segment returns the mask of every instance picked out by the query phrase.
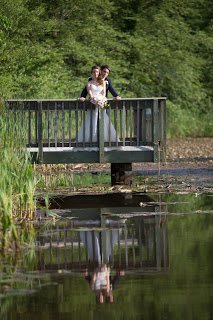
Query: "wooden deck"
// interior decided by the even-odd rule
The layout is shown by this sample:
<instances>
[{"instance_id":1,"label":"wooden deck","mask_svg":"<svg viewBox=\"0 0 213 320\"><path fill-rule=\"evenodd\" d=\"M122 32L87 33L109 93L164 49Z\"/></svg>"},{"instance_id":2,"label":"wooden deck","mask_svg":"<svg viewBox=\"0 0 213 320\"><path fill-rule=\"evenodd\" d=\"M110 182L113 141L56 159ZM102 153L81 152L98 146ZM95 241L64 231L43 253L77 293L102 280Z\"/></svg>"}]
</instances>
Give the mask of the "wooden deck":
<instances>
[{"instance_id":1,"label":"wooden deck","mask_svg":"<svg viewBox=\"0 0 213 320\"><path fill-rule=\"evenodd\" d=\"M101 263L107 263L115 269L121 269L129 272L136 270L143 272L154 272L167 271L169 267L168 234L168 224L166 218L162 227L160 224L160 216L155 215L147 217L134 217L127 219L119 219L113 220L108 217L101 216L98 220L94 220L84 221L86 220L73 219L71 225L63 225L51 226L47 233L51 235L48 237L42 232L37 236L36 247L42 249L38 265L40 270L71 270L79 273L83 269L93 270ZM97 258L100 251L101 261ZM78 214L76 209L75 214Z\"/></svg>"},{"instance_id":2,"label":"wooden deck","mask_svg":"<svg viewBox=\"0 0 213 320\"><path fill-rule=\"evenodd\" d=\"M21 124L23 128L26 141L26 146L32 156L32 162L48 164L61 163L121 163L144 162L154 162L163 161L166 156L166 98L145 98L123 99L121 101L109 100L110 106L107 112L111 122L115 129L119 140L115 142L110 141L110 136L108 142L104 142L103 132L104 128L103 114L107 110L99 109L98 130L98 141L94 142L90 141L86 143L85 132L83 142L78 143L78 134L81 127L85 122L86 114L95 108L87 99L84 103L71 99L69 100L9 100L7 103L8 117L13 116L15 120Z\"/></svg>"}]
</instances>

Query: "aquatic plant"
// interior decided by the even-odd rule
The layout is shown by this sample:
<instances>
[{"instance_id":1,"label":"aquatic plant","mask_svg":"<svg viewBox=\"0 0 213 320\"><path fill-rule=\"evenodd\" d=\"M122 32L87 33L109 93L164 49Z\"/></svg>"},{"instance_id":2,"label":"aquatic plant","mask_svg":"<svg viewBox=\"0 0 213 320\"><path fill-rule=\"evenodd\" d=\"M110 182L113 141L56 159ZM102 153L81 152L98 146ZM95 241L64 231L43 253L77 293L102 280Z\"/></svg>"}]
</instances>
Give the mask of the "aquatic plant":
<instances>
[{"instance_id":1,"label":"aquatic plant","mask_svg":"<svg viewBox=\"0 0 213 320\"><path fill-rule=\"evenodd\" d=\"M24 130L16 117L16 121L7 113L5 105L2 105L0 119L0 147L1 151L0 156L0 174L1 178L0 185L0 229L2 242L1 246L3 250L6 246L6 245L14 241L16 249L19 245L19 242L17 232L15 225L15 221L21 221L21 219L27 218L32 219L35 205L34 195L36 180L35 182L33 169L30 160L30 155L24 148L25 145L24 140Z\"/></svg>"}]
</instances>

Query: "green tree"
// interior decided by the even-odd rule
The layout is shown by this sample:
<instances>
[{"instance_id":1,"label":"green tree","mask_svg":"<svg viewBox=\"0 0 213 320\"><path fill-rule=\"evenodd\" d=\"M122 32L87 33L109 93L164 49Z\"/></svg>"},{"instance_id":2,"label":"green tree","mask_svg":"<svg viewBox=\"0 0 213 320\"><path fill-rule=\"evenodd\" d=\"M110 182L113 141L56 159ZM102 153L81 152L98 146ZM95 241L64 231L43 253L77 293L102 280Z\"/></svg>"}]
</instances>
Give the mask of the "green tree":
<instances>
[{"instance_id":1,"label":"green tree","mask_svg":"<svg viewBox=\"0 0 213 320\"><path fill-rule=\"evenodd\" d=\"M208 120L212 114L213 86L212 69L213 61L212 57L213 43L212 31L213 27L211 0L205 0L93 0L89 1L83 0L7 0L0 0L1 9L0 24L1 47L0 75L1 91L9 98L78 98L90 74L91 66L95 64L109 64L112 70L110 75L117 90L121 96L126 97L166 96L168 100L169 133L173 135L184 134L213 134L213 124Z\"/></svg>"}]
</instances>

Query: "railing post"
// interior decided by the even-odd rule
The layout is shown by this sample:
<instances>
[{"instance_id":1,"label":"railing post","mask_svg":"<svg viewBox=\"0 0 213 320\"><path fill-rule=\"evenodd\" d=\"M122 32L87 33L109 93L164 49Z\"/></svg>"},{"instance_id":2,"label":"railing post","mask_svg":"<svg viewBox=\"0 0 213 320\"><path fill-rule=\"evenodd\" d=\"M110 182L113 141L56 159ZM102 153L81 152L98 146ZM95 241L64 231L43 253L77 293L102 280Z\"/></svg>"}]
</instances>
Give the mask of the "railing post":
<instances>
[{"instance_id":1,"label":"railing post","mask_svg":"<svg viewBox=\"0 0 213 320\"><path fill-rule=\"evenodd\" d=\"M123 135L122 133L123 137L123 146L125 146L125 140L126 134L125 136L126 125L125 116L126 116L125 101L123 101Z\"/></svg>"},{"instance_id":2,"label":"railing post","mask_svg":"<svg viewBox=\"0 0 213 320\"><path fill-rule=\"evenodd\" d=\"M160 138L162 150L162 161L165 162L166 162L166 101L165 99L161 101L160 102L160 115L161 119L160 124L161 122L160 135L161 133Z\"/></svg>"},{"instance_id":3,"label":"railing post","mask_svg":"<svg viewBox=\"0 0 213 320\"><path fill-rule=\"evenodd\" d=\"M76 102L75 117L75 123L76 137L76 147L78 147L78 99Z\"/></svg>"},{"instance_id":4,"label":"railing post","mask_svg":"<svg viewBox=\"0 0 213 320\"><path fill-rule=\"evenodd\" d=\"M106 232L107 232L106 229L106 219L102 214L101 216L101 261L104 265L105 264L108 262L107 259L107 249ZM109 230L108 231L109 233Z\"/></svg>"},{"instance_id":5,"label":"railing post","mask_svg":"<svg viewBox=\"0 0 213 320\"><path fill-rule=\"evenodd\" d=\"M100 130L98 130L99 136L98 134L99 140L98 138L99 148L99 161L100 163L104 163L104 110L102 107L99 111L99 125L98 129Z\"/></svg>"},{"instance_id":6,"label":"railing post","mask_svg":"<svg viewBox=\"0 0 213 320\"><path fill-rule=\"evenodd\" d=\"M140 113L140 103L141 102L137 101L137 146L141 145L140 144L139 133L140 135L140 121L139 117Z\"/></svg>"},{"instance_id":7,"label":"railing post","mask_svg":"<svg viewBox=\"0 0 213 320\"><path fill-rule=\"evenodd\" d=\"M158 144L158 128L159 130L158 123L158 111L159 113L158 106L158 101L159 100L155 99L153 101L153 120L152 124L153 130L153 140L154 158L154 162L158 162L159 158L159 154L158 149L159 145Z\"/></svg>"},{"instance_id":8,"label":"railing post","mask_svg":"<svg viewBox=\"0 0 213 320\"><path fill-rule=\"evenodd\" d=\"M28 142L30 148L31 145L31 116L30 103L29 103L25 105L28 105ZM21 103L23 109L24 102Z\"/></svg>"},{"instance_id":9,"label":"railing post","mask_svg":"<svg viewBox=\"0 0 213 320\"><path fill-rule=\"evenodd\" d=\"M41 164L43 163L43 133L42 116L42 102L40 101L38 101L38 163Z\"/></svg>"},{"instance_id":10,"label":"railing post","mask_svg":"<svg viewBox=\"0 0 213 320\"><path fill-rule=\"evenodd\" d=\"M161 252L160 248L161 244L160 229L160 218L161 216L157 215L159 216L155 216L155 258L157 271L158 270L162 269L161 268Z\"/></svg>"}]
</instances>

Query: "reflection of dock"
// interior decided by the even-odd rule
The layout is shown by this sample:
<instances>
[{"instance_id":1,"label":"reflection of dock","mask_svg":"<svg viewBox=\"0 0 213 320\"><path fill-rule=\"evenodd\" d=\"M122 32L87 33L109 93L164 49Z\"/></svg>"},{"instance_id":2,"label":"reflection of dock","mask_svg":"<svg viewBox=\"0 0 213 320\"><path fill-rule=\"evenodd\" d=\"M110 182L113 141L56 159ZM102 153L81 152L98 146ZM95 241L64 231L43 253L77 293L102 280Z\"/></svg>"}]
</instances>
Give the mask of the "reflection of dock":
<instances>
[{"instance_id":1,"label":"reflection of dock","mask_svg":"<svg viewBox=\"0 0 213 320\"><path fill-rule=\"evenodd\" d=\"M120 193L118 194L88 195L72 196L53 199L50 206L50 210L56 210L63 217L70 218L62 221L58 224L39 234L37 240L39 267L42 270L57 270L62 269L77 272L84 269L91 270L96 266L106 262L114 269L149 271L167 270L169 266L168 249L168 228L166 215L156 215L161 209L149 195L137 193ZM145 212L147 216L142 216Z\"/></svg>"},{"instance_id":2,"label":"reflection of dock","mask_svg":"<svg viewBox=\"0 0 213 320\"><path fill-rule=\"evenodd\" d=\"M128 219L120 219L102 216L100 220L88 220L87 222L79 220L73 220L69 225L64 224L53 227L45 233L39 235L37 239L38 248L43 249L38 251L39 267L40 270L50 270L54 271L62 269L77 272L84 268L91 269L101 263L107 263L111 265L113 269L137 270L142 272L167 270L169 266L168 247L168 229L166 216L163 217L154 215L146 217L135 217Z\"/></svg>"}]
</instances>

